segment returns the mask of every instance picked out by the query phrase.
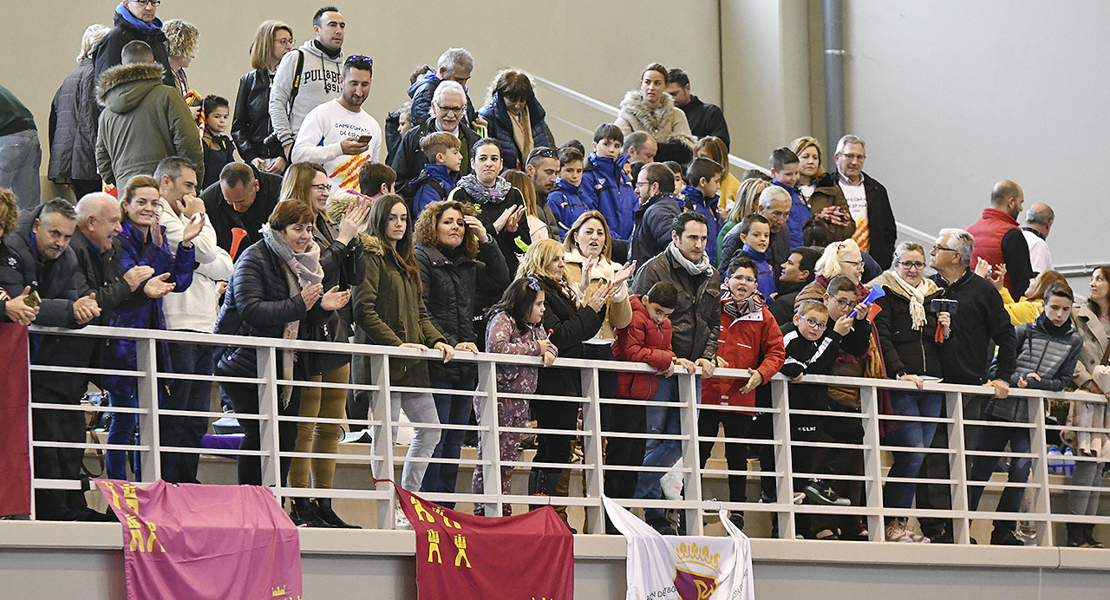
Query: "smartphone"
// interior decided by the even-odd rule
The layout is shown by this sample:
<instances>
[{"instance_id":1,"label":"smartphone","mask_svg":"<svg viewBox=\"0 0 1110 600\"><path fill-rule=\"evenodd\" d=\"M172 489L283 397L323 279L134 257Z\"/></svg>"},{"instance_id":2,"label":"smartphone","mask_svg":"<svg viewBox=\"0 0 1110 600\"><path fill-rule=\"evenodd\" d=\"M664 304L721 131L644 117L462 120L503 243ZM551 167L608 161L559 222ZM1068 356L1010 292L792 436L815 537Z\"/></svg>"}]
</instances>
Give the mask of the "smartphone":
<instances>
[{"instance_id":1,"label":"smartphone","mask_svg":"<svg viewBox=\"0 0 1110 600\"><path fill-rule=\"evenodd\" d=\"M40 306L42 301L40 296L37 291L33 291L23 299L27 306L34 308Z\"/></svg>"},{"instance_id":2,"label":"smartphone","mask_svg":"<svg viewBox=\"0 0 1110 600\"><path fill-rule=\"evenodd\" d=\"M360 136L357 138L360 143L364 144L368 144L372 139L372 135L370 134L367 134Z\"/></svg>"}]
</instances>

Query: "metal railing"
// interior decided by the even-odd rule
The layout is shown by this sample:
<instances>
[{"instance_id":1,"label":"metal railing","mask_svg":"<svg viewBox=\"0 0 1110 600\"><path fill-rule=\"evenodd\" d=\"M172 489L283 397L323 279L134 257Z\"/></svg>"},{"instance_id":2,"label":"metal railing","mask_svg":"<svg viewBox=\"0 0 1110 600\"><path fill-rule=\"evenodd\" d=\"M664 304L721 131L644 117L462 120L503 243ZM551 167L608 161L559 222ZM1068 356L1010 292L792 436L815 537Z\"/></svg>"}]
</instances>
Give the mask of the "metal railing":
<instances>
[{"instance_id":1,"label":"metal railing","mask_svg":"<svg viewBox=\"0 0 1110 600\"><path fill-rule=\"evenodd\" d=\"M431 501L485 504L485 515L500 515L503 506L537 504L536 496L500 494L501 467L547 466L567 469L584 474L584 497L562 497L538 501L583 508L588 531L605 532L602 506L603 470L667 471L671 468L604 467L604 438L621 437L680 440L685 499L675 500L616 499L626 507L684 509L690 535L704 532L703 511L722 509L771 514L784 538L794 538L799 515L830 514L863 516L872 540L882 540L887 517L952 518L956 543L968 543L972 519L1007 519L1034 523L1039 545L1052 545L1052 525L1060 523L1110 524L1110 516L1075 516L1051 507L1052 496L1073 491L1099 491L1101 487L1072 486L1060 476L1050 476L1047 449L1048 435L1065 427L1046 424L1043 399L1105 403L1105 398L1084 392L1048 393L1012 388L1009 397L1029 399L1029 419L1025 424L980 420L977 414L965 414L965 404L986 395L982 387L927 382L925 391L944 394L946 410L940 418L908 417L883 413L881 398L885 392L917 390L910 382L845 377L805 376L804 383L859 388L860 412L802 410L790 404L790 385L779 376L770 382L771 402L767 409L700 405L694 375L677 370L679 402L635 401L600 396L599 375L609 372L654 374L646 364L559 358L554 366L580 369L582 380L582 397L506 394L497 392L495 370L498 365L541 365L538 358L486 353L457 353L455 360L478 364L478 389L452 392L477 397L479 425L412 424L442 430L476 430L486 451L482 460L395 457L390 407L393 392L443 393L435 389L393 386L390 381L389 361L400 359L442 360L440 352L384 346L293 341L140 329L95 327L73 330L33 327L32 334L133 339L137 342L137 370L77 369L32 365L32 373L57 372L136 376L138 409L100 407L101 412L138 414L139 436L137 445L33 441L31 446L136 451L142 453L140 480L149 482L160 477L160 454L170 452L223 456L260 455L264 483L279 497L328 497L377 502L378 528L392 528L394 495L389 483L377 483L370 489L293 488L281 483L279 457L333 458L349 462L370 460L379 476L389 478L403 461L450 463L484 470L485 493L424 493ZM171 447L160 443L160 416L219 418L225 413L205 411L171 411L158 408L158 387L171 379L257 385L260 411L257 415L235 414L241 420L257 419L261 425L261 451ZM884 453L908 449L884 444L880 430L906 421L933 422L948 433L949 447L911 449L915 452L947 455L950 477L939 480L889 478L884 469ZM258 375L252 378L187 375L158 371L157 348L162 342L252 347L258 352ZM305 452L279 453L278 422L337 422L354 430L370 427L373 439L369 457ZM278 353L285 349L364 356L369 359L372 385L334 384L282 379L277 372ZM371 392L370 420L280 416L278 391L282 386L339 388ZM581 429L575 432L547 429L511 429L498 426L497 400L500 396L576 403L582 408ZM575 435L582 439L582 464L501 461L496 440L503 431ZM619 404L671 407L680 410L681 434L675 435L619 433L602 429L602 408ZM770 439L699 438L697 431L699 409L770 414L773 434ZM699 441L747 443L772 447L775 467L763 464L760 471L701 468ZM922 484L949 485L952 510L903 509L883 507L882 485L893 480ZM863 504L850 506L795 505L796 477L863 482ZM774 478L777 499L773 502L727 502L704 498L703 487L708 479L729 475ZM864 434L858 444L791 440L791 419L805 416L859 419ZM863 475L794 472L794 452L800 448L835 449L863 453ZM968 486L981 484L991 488L1020 487L1033 496L1032 510L1023 514L968 510ZM967 461L977 456L1032 459L1029 483L968 482ZM1000 426L1029 428L1033 449L1027 454L980 452L968 446L967 437L982 428ZM34 489L80 489L81 481L35 479ZM89 406L53 404L32 397L31 409L89 411ZM744 378L747 371L719 368L714 377ZM1107 433L1105 429L1067 427L1072 430ZM1098 462L1099 458L1076 456L1076 462Z\"/></svg>"}]
</instances>

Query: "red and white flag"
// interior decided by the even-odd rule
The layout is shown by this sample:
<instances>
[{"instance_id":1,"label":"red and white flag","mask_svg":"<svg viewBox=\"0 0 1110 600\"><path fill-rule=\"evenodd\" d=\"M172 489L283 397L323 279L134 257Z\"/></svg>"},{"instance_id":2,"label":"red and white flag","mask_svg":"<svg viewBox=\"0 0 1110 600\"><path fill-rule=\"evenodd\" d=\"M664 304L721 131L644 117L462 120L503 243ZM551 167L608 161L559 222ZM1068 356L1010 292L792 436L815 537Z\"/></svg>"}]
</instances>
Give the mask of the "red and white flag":
<instances>
[{"instance_id":1,"label":"red and white flag","mask_svg":"<svg viewBox=\"0 0 1110 600\"><path fill-rule=\"evenodd\" d=\"M711 537L663 536L631 513L610 499L603 497L606 512L613 524L627 539L627 600L755 600L750 545L746 535L732 524L722 510L721 520L729 535L725 537Z\"/></svg>"},{"instance_id":2,"label":"red and white flag","mask_svg":"<svg viewBox=\"0 0 1110 600\"><path fill-rule=\"evenodd\" d=\"M97 480L97 485L123 526L127 600L163 600L167 598L268 600L299 600L302 596L302 575L298 530L283 510L270 490L264 487L185 484L175 485L159 480L144 489L125 481Z\"/></svg>"},{"instance_id":3,"label":"red and white flag","mask_svg":"<svg viewBox=\"0 0 1110 600\"><path fill-rule=\"evenodd\" d=\"M445 508L423 499L395 485L403 509L416 534L417 550L417 585L419 599L486 600L493 598L528 600L572 600L574 570L573 537L552 507L548 506L524 514L507 517L487 517L470 515Z\"/></svg>"}]
</instances>

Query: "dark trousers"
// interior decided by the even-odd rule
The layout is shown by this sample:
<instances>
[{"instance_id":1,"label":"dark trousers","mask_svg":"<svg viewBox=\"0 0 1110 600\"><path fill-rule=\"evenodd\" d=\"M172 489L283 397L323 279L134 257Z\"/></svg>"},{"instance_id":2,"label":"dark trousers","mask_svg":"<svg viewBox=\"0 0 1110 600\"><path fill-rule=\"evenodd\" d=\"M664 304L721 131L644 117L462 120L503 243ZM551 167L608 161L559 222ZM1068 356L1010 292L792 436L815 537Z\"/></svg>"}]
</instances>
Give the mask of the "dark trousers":
<instances>
[{"instance_id":1,"label":"dark trousers","mask_svg":"<svg viewBox=\"0 0 1110 600\"><path fill-rule=\"evenodd\" d=\"M609 437L606 445L605 464L615 466L641 467L644 462L646 438ZM625 433L646 434L646 406L614 405L609 407L610 426L602 429L616 433ZM631 498L635 494L639 473L635 470L607 470L605 474L604 489L606 495L612 498Z\"/></svg>"},{"instance_id":2,"label":"dark trousers","mask_svg":"<svg viewBox=\"0 0 1110 600\"><path fill-rule=\"evenodd\" d=\"M207 381L183 380L176 379L169 382L169 393L160 398L160 408L185 411L207 411L210 405L211 383ZM168 446L199 448L201 440L208 428L208 418L202 417L162 416L159 420L161 445ZM213 370L213 359L210 346L185 343L170 344L170 362L174 373L202 375L211 375ZM161 463L162 480L173 483L198 483L197 476L200 454L163 452Z\"/></svg>"},{"instance_id":3,"label":"dark trousers","mask_svg":"<svg viewBox=\"0 0 1110 600\"><path fill-rule=\"evenodd\" d=\"M449 394L433 394L440 424L448 425L468 425L471 420L474 397ZM458 475L459 465L451 463L429 463L421 487L421 492L436 492L451 493L455 492ZM463 440L467 432L463 431L443 429L440 433L440 439L432 455L432 459L460 459ZM456 389L455 385L447 382L432 380L432 386L437 389ZM476 381L472 380L457 387L463 390L473 390L476 386ZM453 509L455 502L439 502L443 506Z\"/></svg>"},{"instance_id":4,"label":"dark trousers","mask_svg":"<svg viewBox=\"0 0 1110 600\"><path fill-rule=\"evenodd\" d=\"M75 196L78 201L85 195L96 192L101 192L103 189L103 183L101 179L82 180L76 179L71 181L71 183Z\"/></svg>"},{"instance_id":5,"label":"dark trousers","mask_svg":"<svg viewBox=\"0 0 1110 600\"><path fill-rule=\"evenodd\" d=\"M708 406L704 406L699 410L698 425L698 438L718 437L719 426L723 426L725 438L749 438L753 420L751 415L737 412L728 412L713 410ZM739 442L725 442L725 453L728 470L747 470L747 444ZM730 502L746 502L747 475L729 474L728 479ZM699 441L700 467L704 468L716 441Z\"/></svg>"},{"instance_id":6,"label":"dark trousers","mask_svg":"<svg viewBox=\"0 0 1110 600\"><path fill-rule=\"evenodd\" d=\"M980 427L976 450L987 452L1000 452L1009 444L1013 453L1027 453L1031 450L1030 430L1022 428L1001 426L999 427ZM998 457L986 456L976 456L973 461L969 479L973 481L984 481L989 480L999 462ZM1025 488L1007 487L1001 494L997 509L998 512L1019 512ZM1010 461L1008 481L1015 483L1026 483L1029 477L1031 460L1025 457L1013 457ZM984 490L984 486L969 486L969 510L976 510ZM1012 531L1016 529L1016 522L1012 520L995 520L994 527L1001 531Z\"/></svg>"},{"instance_id":7,"label":"dark trousers","mask_svg":"<svg viewBox=\"0 0 1110 600\"><path fill-rule=\"evenodd\" d=\"M251 384L221 383L231 400L237 414L250 415L259 413L258 387ZM242 485L262 485L261 456L240 455L237 462L238 470L238 483ZM241 419L240 424L244 430L244 437L240 446L240 450L260 450L260 421L252 419ZM293 422L281 422L278 427L280 452L286 453L294 450L297 433L297 424ZM279 413L283 416L297 416L299 412L299 392L295 390L287 407L281 407L281 400L279 396ZM284 456L280 460L280 473L282 484L286 482L292 457Z\"/></svg>"},{"instance_id":8,"label":"dark trousers","mask_svg":"<svg viewBox=\"0 0 1110 600\"><path fill-rule=\"evenodd\" d=\"M85 412L37 409L32 410L33 441L43 441L81 443L85 440ZM66 479L77 480L81 478L81 466L84 453L83 449L35 447L33 454L34 472L36 479ZM31 395L35 402L69 405L78 405L82 396L76 389L84 384L84 376L65 375L57 373L31 373ZM52 512L65 508L81 509L87 506L83 491L78 490L35 490L36 512L47 516ZM75 385L57 385L64 380ZM68 391L61 388L74 388Z\"/></svg>"}]
</instances>

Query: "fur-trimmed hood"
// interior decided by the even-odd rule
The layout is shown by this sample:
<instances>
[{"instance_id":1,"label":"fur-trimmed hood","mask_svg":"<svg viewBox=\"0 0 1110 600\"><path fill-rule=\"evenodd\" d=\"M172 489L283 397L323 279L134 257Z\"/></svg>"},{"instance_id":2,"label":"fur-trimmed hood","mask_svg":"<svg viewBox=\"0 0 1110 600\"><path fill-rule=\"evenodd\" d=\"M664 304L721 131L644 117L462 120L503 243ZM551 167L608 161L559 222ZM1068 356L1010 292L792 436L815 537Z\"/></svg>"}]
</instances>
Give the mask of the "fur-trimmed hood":
<instances>
[{"instance_id":1,"label":"fur-trimmed hood","mask_svg":"<svg viewBox=\"0 0 1110 600\"><path fill-rule=\"evenodd\" d=\"M383 243L379 238L360 232L359 237L364 250L368 253L380 256L386 256L385 248Z\"/></svg>"},{"instance_id":2,"label":"fur-trimmed hood","mask_svg":"<svg viewBox=\"0 0 1110 600\"><path fill-rule=\"evenodd\" d=\"M106 70L101 76L97 86L96 96L98 101L109 109L116 113L125 113L133 110L150 91L158 86L162 85L163 67L156 63L136 63L128 65L120 65Z\"/></svg>"},{"instance_id":3,"label":"fur-trimmed hood","mask_svg":"<svg viewBox=\"0 0 1110 600\"><path fill-rule=\"evenodd\" d=\"M672 97L667 93L662 94L662 100L660 106L653 110L648 108L642 92L638 90L628 91L619 106L622 112L626 112L637 120L646 130L654 135L661 130L667 122L671 112L675 107Z\"/></svg>"}]
</instances>

